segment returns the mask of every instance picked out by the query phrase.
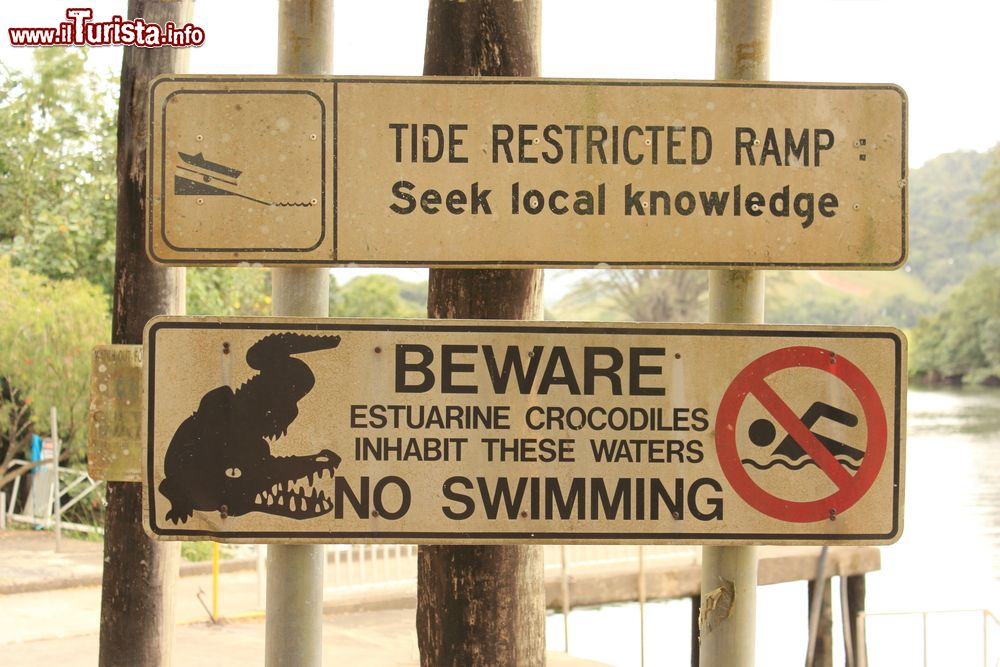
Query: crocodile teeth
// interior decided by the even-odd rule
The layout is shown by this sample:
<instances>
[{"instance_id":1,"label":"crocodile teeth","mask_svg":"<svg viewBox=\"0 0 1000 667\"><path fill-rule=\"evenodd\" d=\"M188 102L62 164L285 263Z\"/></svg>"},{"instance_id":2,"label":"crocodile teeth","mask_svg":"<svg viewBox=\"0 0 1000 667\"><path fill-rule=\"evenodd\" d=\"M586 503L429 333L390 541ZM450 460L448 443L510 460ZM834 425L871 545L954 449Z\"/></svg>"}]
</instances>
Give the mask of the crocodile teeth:
<instances>
[{"instance_id":1,"label":"crocodile teeth","mask_svg":"<svg viewBox=\"0 0 1000 667\"><path fill-rule=\"evenodd\" d=\"M256 494L255 503L257 504L263 504L263 497L261 493Z\"/></svg>"}]
</instances>

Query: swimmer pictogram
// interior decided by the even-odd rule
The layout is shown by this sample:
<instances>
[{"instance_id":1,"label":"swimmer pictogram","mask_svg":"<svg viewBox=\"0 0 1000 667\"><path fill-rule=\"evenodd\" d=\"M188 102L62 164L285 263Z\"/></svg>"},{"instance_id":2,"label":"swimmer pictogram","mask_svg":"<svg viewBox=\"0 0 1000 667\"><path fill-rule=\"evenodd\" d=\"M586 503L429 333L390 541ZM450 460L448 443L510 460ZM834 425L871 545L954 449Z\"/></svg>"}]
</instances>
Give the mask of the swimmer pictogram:
<instances>
[{"instance_id":1,"label":"swimmer pictogram","mask_svg":"<svg viewBox=\"0 0 1000 667\"><path fill-rule=\"evenodd\" d=\"M780 520L805 523L830 519L849 509L871 489L881 470L886 456L888 430L886 414L878 393L865 373L845 357L819 347L795 346L772 351L751 362L731 382L719 405L716 441L720 465L737 494L756 510ZM789 397L782 397L767 380L778 371L804 372L821 371L829 375L832 382L840 383L852 392L860 405L862 414L858 415L820 400L814 400L801 415L789 406ZM766 489L765 477L778 465L798 472L810 465L816 466L832 485L833 493L805 501L776 495ZM825 419L856 431L864 441L863 449L823 434L818 424ZM762 406L768 416L756 419L743 429L736 428L740 415L751 395ZM769 459L763 463L739 454L747 443L762 450L771 446L777 437L779 427L788 434L768 453ZM748 469L762 472L763 478L752 477Z\"/></svg>"},{"instance_id":2,"label":"swimmer pictogram","mask_svg":"<svg viewBox=\"0 0 1000 667\"><path fill-rule=\"evenodd\" d=\"M840 464L854 471L858 471L865 452L819 432L813 428L819 420L824 419L852 428L858 426L858 416L822 401L816 401L798 419L836 460ZM794 438L789 432L769 454L769 460L764 463L749 457L741 459L741 463L766 471L778 464L792 470L799 470L809 465L819 465ZM774 422L766 418L761 418L754 421L748 428L748 438L755 445L763 449L772 445L778 433Z\"/></svg>"}]
</instances>

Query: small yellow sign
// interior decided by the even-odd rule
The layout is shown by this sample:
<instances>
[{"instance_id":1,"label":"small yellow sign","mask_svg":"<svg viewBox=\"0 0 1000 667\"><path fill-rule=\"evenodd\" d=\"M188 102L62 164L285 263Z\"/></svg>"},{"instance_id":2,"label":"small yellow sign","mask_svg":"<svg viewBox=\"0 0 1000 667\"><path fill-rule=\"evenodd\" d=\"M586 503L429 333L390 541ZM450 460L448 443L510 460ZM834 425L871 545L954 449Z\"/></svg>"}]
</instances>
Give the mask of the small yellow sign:
<instances>
[{"instance_id":1,"label":"small yellow sign","mask_svg":"<svg viewBox=\"0 0 1000 667\"><path fill-rule=\"evenodd\" d=\"M138 345L99 345L93 349L90 385L90 400L88 414L88 447L87 451L88 471L91 477L96 480L137 482L142 480L141 465L142 442L141 437L141 426L143 415L142 387L143 383L143 347Z\"/></svg>"}]
</instances>

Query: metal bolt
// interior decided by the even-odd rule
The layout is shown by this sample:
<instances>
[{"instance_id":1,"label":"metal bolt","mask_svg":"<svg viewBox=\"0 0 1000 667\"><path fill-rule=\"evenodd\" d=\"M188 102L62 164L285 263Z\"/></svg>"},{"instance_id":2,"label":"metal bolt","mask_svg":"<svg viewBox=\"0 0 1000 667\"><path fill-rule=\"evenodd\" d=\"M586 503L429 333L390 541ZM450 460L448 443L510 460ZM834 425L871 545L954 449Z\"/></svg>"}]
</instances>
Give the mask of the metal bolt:
<instances>
[{"instance_id":1,"label":"metal bolt","mask_svg":"<svg viewBox=\"0 0 1000 667\"><path fill-rule=\"evenodd\" d=\"M228 518L228 506L223 504L220 508L220 514L222 519Z\"/></svg>"},{"instance_id":2,"label":"metal bolt","mask_svg":"<svg viewBox=\"0 0 1000 667\"><path fill-rule=\"evenodd\" d=\"M835 521L837 517L837 512L835 508L831 508L829 511L829 516L831 521Z\"/></svg>"},{"instance_id":3,"label":"metal bolt","mask_svg":"<svg viewBox=\"0 0 1000 667\"><path fill-rule=\"evenodd\" d=\"M376 346L374 349L375 353L381 353L382 349L380 346Z\"/></svg>"},{"instance_id":4,"label":"metal bolt","mask_svg":"<svg viewBox=\"0 0 1000 667\"><path fill-rule=\"evenodd\" d=\"M197 135L196 136L196 141L200 142L203 141L203 135L199 134Z\"/></svg>"},{"instance_id":5,"label":"metal bolt","mask_svg":"<svg viewBox=\"0 0 1000 667\"><path fill-rule=\"evenodd\" d=\"M317 135L314 133L310 135L310 139L312 140L316 140L317 139Z\"/></svg>"},{"instance_id":6,"label":"metal bolt","mask_svg":"<svg viewBox=\"0 0 1000 667\"><path fill-rule=\"evenodd\" d=\"M230 352L230 343L228 342L223 342L222 348L223 350L223 354L228 355Z\"/></svg>"},{"instance_id":7,"label":"metal bolt","mask_svg":"<svg viewBox=\"0 0 1000 667\"><path fill-rule=\"evenodd\" d=\"M674 519L680 519L680 515L679 512L675 511L671 513Z\"/></svg>"},{"instance_id":8,"label":"metal bolt","mask_svg":"<svg viewBox=\"0 0 1000 667\"><path fill-rule=\"evenodd\" d=\"M372 517L374 518L378 518L379 514L377 510L372 510Z\"/></svg>"},{"instance_id":9,"label":"metal bolt","mask_svg":"<svg viewBox=\"0 0 1000 667\"><path fill-rule=\"evenodd\" d=\"M521 513L521 517L523 518L527 518L528 514L527 511L522 511Z\"/></svg>"}]
</instances>

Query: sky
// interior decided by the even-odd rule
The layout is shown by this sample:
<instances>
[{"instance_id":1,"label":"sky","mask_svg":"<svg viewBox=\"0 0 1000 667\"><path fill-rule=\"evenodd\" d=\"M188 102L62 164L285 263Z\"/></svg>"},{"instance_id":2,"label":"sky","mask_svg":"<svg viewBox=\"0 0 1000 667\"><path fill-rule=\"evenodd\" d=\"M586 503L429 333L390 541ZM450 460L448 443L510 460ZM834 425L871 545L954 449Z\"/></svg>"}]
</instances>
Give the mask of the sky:
<instances>
[{"instance_id":1,"label":"sky","mask_svg":"<svg viewBox=\"0 0 1000 667\"><path fill-rule=\"evenodd\" d=\"M1000 23L1000 3L993 0L951 0L945 3L922 0L773 0L771 79L780 81L900 84L907 92L910 104L909 165L917 167L938 154L960 149L986 150L1000 140L1000 93L987 74L1000 59L1000 41L995 33ZM542 75L552 77L675 79L713 79L714 72L715 3L710 0L544 0L542 24ZM337 0L335 4L334 73L348 75L419 75L422 64L426 0ZM195 0L194 23L206 31L206 44L191 51L190 70L195 73L273 73L275 65L277 0ZM0 20L4 29L0 42L0 62L19 68L29 66L32 49L10 47L6 27L57 25L68 6L91 6L96 20L126 13L126 0L37 0L28 3L6 2ZM91 59L101 68L120 67L120 48L95 48Z\"/></svg>"},{"instance_id":2,"label":"sky","mask_svg":"<svg viewBox=\"0 0 1000 667\"><path fill-rule=\"evenodd\" d=\"M986 150L1000 141L1000 91L989 74L1000 59L1000 1L986 0L772 0L771 79L779 81L901 84L909 99L909 161L912 169L938 154L961 149ZM558 77L710 80L714 75L715 1L705 0L544 0L542 4L542 76ZM334 75L417 75L421 74L427 0L335 0L334 41ZM210 74L266 74L275 72L277 0L195 0L193 22L206 32L205 44L191 51L190 72ZM0 63L20 69L30 67L32 49L10 46L6 27L56 26L71 6L91 6L95 21L126 13L127 0L37 0L5 3L1 18ZM103 47L91 50L92 65L103 70L120 68L121 48ZM426 273L414 270L402 277L419 280Z\"/></svg>"}]
</instances>

